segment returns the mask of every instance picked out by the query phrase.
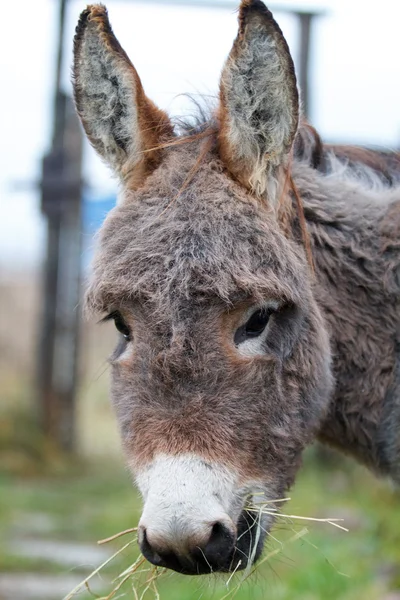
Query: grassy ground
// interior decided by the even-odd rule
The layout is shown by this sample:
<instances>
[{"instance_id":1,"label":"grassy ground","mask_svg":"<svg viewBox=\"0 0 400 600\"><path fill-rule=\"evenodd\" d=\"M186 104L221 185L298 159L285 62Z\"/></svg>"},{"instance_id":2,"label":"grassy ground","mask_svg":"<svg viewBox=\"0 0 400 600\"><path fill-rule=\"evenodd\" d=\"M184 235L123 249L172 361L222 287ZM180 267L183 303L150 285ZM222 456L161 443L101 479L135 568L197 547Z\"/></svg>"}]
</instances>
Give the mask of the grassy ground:
<instances>
[{"instance_id":1,"label":"grassy ground","mask_svg":"<svg viewBox=\"0 0 400 600\"><path fill-rule=\"evenodd\" d=\"M362 469L345 463L339 468L322 469L313 456L309 456L285 512L314 517L343 517L351 532L345 533L326 525L282 520L273 533L275 540L269 539L266 554L283 543L282 551L262 566L251 579L242 585L235 598L239 600L287 600L297 598L304 600L382 600L400 597L400 497L384 482L378 482ZM127 475L113 464L87 467L85 472L66 473L48 478L24 478L4 475L0 480L0 571L11 573L73 573L85 577L96 565L67 567L59 560L22 557L13 550L15 540L57 540L61 545L69 542L77 547L84 542L95 547L97 540L136 525L140 512L140 504ZM157 585L161 600L219 600L226 594L225 578L191 578L172 573L160 578ZM134 544L105 570L102 581L96 577L92 587L97 592L111 590L110 580L136 559L137 550ZM308 534L294 542L287 541L305 526L309 529ZM122 538L110 544L110 554L130 538ZM127 598L135 598L127 587ZM145 597L151 599L154 595L150 590ZM231 581L230 589L235 588L235 580Z\"/></svg>"}]
</instances>

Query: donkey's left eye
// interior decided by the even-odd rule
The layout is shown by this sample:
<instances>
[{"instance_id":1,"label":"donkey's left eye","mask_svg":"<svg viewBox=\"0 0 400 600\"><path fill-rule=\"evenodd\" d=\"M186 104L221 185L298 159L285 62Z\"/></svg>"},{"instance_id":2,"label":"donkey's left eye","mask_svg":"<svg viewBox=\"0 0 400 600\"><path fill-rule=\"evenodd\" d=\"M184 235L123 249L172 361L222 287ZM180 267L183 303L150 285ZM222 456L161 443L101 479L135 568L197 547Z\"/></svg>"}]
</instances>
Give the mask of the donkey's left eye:
<instances>
[{"instance_id":1,"label":"donkey's left eye","mask_svg":"<svg viewBox=\"0 0 400 600\"><path fill-rule=\"evenodd\" d=\"M266 308L262 308L254 312L245 324L238 328L235 334L234 339L235 344L238 345L243 342L247 340L256 338L260 336L264 331L267 325L272 312L271 310Z\"/></svg>"},{"instance_id":2,"label":"donkey's left eye","mask_svg":"<svg viewBox=\"0 0 400 600\"><path fill-rule=\"evenodd\" d=\"M270 313L267 309L262 309L255 312L250 318L247 322L245 326L245 333L247 338L253 338L259 336L264 330L269 321Z\"/></svg>"}]
</instances>

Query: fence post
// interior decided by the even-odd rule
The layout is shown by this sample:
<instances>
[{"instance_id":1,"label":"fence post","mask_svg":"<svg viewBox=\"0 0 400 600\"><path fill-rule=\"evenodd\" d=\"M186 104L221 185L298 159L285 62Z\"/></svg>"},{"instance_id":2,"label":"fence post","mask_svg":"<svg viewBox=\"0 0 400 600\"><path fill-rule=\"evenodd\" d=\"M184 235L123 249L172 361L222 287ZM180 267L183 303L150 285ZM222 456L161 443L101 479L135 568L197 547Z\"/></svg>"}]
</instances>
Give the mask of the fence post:
<instances>
[{"instance_id":1,"label":"fence post","mask_svg":"<svg viewBox=\"0 0 400 600\"><path fill-rule=\"evenodd\" d=\"M65 21L67 0L59 0L59 30L55 82L52 147L42 162L41 201L42 211L47 221L47 244L44 270L42 314L38 362L38 387L40 424L45 436L61 449L71 453L74 449L74 434L75 400L77 381L77 361L79 334L80 281L81 265L81 203L82 181L82 135L72 100L61 90Z\"/></svg>"},{"instance_id":2,"label":"fence post","mask_svg":"<svg viewBox=\"0 0 400 600\"><path fill-rule=\"evenodd\" d=\"M42 326L39 362L39 392L41 400L41 422L45 435L64 450L70 452L74 450L74 416L77 373L77 358L79 337L81 260L81 244L82 135L72 100L64 96L63 132L43 162L42 189L42 210L47 219L47 255L45 264Z\"/></svg>"}]
</instances>

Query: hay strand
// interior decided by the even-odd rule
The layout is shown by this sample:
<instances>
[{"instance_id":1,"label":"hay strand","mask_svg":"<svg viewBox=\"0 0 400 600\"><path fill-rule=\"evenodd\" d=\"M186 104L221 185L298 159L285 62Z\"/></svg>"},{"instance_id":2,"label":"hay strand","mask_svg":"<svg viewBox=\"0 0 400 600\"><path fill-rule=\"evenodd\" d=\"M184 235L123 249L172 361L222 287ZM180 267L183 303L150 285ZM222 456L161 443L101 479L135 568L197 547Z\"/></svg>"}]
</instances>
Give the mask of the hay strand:
<instances>
[{"instance_id":1,"label":"hay strand","mask_svg":"<svg viewBox=\"0 0 400 600\"><path fill-rule=\"evenodd\" d=\"M251 538L250 554L246 558L246 566L240 576L238 572L243 564L243 559L238 561L232 573L230 573L225 585L228 590L221 600L233 599L243 584L250 577L264 564L283 551L286 546L304 537L309 532L306 526L284 542L276 539L267 531L266 533L280 545L269 552L254 565L254 561L261 533L263 529L261 516L267 515L284 519L326 523L346 532L349 530L340 524L344 519L332 518L320 518L281 513L275 505L286 501L290 498L281 498L274 500L253 501L256 496L264 496L262 492L252 494L251 499L245 506L245 510L255 514L253 523L249 525L248 531ZM160 594L157 588L157 580L168 570L154 567L147 562L144 556L140 554L136 560L113 579L114 588L107 595L101 596L94 593L89 584L92 579L96 575L137 540L137 536L135 536L113 554L72 590L63 600L70 600L85 589L91 596L100 600L115 600L125 597L131 597L135 600L145 600L149 592L154 600L161 600ZM98 541L98 544L105 544L116 540L126 535L137 533L137 527L133 527ZM131 592L127 593L122 590L123 586L130 582ZM229 588L235 576L240 578L231 590ZM145 575L145 580L139 578Z\"/></svg>"}]
</instances>

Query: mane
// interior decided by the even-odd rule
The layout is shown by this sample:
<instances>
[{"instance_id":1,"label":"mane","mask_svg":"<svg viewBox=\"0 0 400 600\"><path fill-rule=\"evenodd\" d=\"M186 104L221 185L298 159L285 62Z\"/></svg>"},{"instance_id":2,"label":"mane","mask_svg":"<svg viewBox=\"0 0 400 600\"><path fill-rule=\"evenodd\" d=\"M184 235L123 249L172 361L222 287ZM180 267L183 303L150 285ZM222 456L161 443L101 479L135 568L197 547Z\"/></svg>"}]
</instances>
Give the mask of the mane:
<instances>
[{"instance_id":1,"label":"mane","mask_svg":"<svg viewBox=\"0 0 400 600\"><path fill-rule=\"evenodd\" d=\"M190 115L183 117L176 116L172 118L172 123L179 136L188 137L201 133L210 128L210 126L216 127L216 121L213 116L216 112L214 104L211 100L201 96L200 99L196 98L191 94L186 93L181 95L188 99L193 107L193 111Z\"/></svg>"},{"instance_id":2,"label":"mane","mask_svg":"<svg viewBox=\"0 0 400 600\"><path fill-rule=\"evenodd\" d=\"M336 174L341 170L343 176L359 180L369 188L378 186L393 187L400 184L400 152L385 150L381 148L363 147L354 145L334 144L325 143L315 128L303 119L300 125L295 139L293 156L296 161L304 162L314 169L328 176ZM211 102L202 97L200 101L191 94L185 94L193 105L195 109L191 115L186 117L177 117L173 120L177 136L172 145L178 145L192 142L217 133L218 129L218 124L215 118L215 110Z\"/></svg>"},{"instance_id":3,"label":"mane","mask_svg":"<svg viewBox=\"0 0 400 600\"><path fill-rule=\"evenodd\" d=\"M292 162L296 161L304 163L327 176L340 174L343 178L352 178L362 182L369 188L390 187L400 184L400 153L352 146L325 144L315 128L303 120L297 132L291 157L286 172L285 183L280 200L283 221L288 218L289 213L285 214L284 203L287 196L292 197L293 207L298 219L301 239L312 273L314 268L310 239L302 200L292 175ZM201 141L199 154L178 192L165 209L166 211L183 192L193 179L207 154L217 144L218 122L214 116L215 112L206 107L191 96L191 101L196 107L196 111L189 117L175 117L174 122L176 136L159 145L157 149L174 147Z\"/></svg>"},{"instance_id":4,"label":"mane","mask_svg":"<svg viewBox=\"0 0 400 600\"><path fill-rule=\"evenodd\" d=\"M351 145L338 145L323 143L317 131L309 123L302 122L296 137L294 152L297 160L308 163L311 167L328 176L340 172L345 177L356 179L364 183L369 188L380 186L385 187L393 187L400 184L400 153L395 151L389 151Z\"/></svg>"}]
</instances>

